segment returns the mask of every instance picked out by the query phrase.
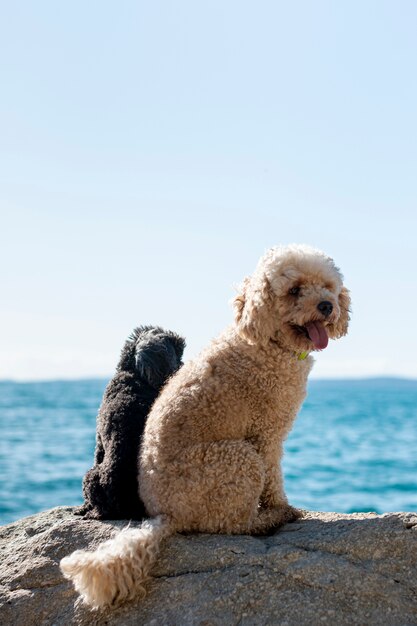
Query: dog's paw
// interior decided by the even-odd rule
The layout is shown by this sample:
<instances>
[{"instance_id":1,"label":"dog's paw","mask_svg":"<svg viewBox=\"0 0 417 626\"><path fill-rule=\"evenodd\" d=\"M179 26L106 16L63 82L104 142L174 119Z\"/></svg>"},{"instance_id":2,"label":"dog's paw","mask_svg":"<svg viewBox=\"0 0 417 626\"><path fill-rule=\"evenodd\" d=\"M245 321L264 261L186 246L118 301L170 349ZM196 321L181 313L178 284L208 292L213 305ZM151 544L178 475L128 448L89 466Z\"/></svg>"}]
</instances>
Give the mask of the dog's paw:
<instances>
[{"instance_id":1,"label":"dog's paw","mask_svg":"<svg viewBox=\"0 0 417 626\"><path fill-rule=\"evenodd\" d=\"M84 505L77 506L73 508L73 514L79 516L84 516L89 510L89 506L84 504Z\"/></svg>"},{"instance_id":2,"label":"dog's paw","mask_svg":"<svg viewBox=\"0 0 417 626\"><path fill-rule=\"evenodd\" d=\"M83 514L83 519L88 520L96 520L111 519L113 518L107 517L106 517L105 513L96 507L91 507L93 508L88 508Z\"/></svg>"},{"instance_id":3,"label":"dog's paw","mask_svg":"<svg viewBox=\"0 0 417 626\"><path fill-rule=\"evenodd\" d=\"M283 519L286 521L283 523L288 523L296 521L298 519L302 518L304 515L303 511L292 506L288 504L286 504L283 508Z\"/></svg>"},{"instance_id":4,"label":"dog's paw","mask_svg":"<svg viewBox=\"0 0 417 626\"><path fill-rule=\"evenodd\" d=\"M304 514L299 510L291 506L287 503L284 503L277 506L259 510L257 518L253 521L249 533L256 535L268 535L273 534L282 526L298 519Z\"/></svg>"}]
</instances>

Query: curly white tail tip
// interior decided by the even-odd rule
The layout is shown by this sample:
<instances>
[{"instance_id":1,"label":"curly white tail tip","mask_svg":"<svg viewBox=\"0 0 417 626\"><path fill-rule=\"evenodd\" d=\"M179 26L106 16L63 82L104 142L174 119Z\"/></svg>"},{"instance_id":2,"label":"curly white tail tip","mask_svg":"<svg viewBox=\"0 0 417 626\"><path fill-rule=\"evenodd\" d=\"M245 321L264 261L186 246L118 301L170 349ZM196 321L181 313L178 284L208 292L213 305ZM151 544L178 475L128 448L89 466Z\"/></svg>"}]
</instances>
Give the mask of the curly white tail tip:
<instances>
[{"instance_id":1,"label":"curly white tail tip","mask_svg":"<svg viewBox=\"0 0 417 626\"><path fill-rule=\"evenodd\" d=\"M144 583L157 554L161 540L170 532L169 523L161 518L157 518L142 523L141 527L136 529L124 529L114 538L100 544L94 552L78 550L61 560L60 566L64 576L72 581L83 602L94 608L120 604L126 600L145 595Z\"/></svg>"}]
</instances>

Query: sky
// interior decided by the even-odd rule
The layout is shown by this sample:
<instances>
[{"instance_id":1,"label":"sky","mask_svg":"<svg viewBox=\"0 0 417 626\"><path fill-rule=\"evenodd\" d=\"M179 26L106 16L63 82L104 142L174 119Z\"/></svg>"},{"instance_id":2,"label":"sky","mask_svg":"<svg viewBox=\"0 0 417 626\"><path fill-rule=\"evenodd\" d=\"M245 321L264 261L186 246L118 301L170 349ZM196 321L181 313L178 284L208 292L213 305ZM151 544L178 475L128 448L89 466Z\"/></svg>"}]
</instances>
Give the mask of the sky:
<instances>
[{"instance_id":1,"label":"sky","mask_svg":"<svg viewBox=\"0 0 417 626\"><path fill-rule=\"evenodd\" d=\"M192 358L233 319L230 302L240 281L254 270L260 256L273 245L297 242L317 246L335 259L352 294L352 320L349 335L317 355L313 377L417 376L417 175L416 3L411 1L326 2L236 1L74 2L24 1L0 4L0 243L0 379L33 380L112 376L125 338L137 324L159 324L186 336L186 358Z\"/></svg>"}]
</instances>

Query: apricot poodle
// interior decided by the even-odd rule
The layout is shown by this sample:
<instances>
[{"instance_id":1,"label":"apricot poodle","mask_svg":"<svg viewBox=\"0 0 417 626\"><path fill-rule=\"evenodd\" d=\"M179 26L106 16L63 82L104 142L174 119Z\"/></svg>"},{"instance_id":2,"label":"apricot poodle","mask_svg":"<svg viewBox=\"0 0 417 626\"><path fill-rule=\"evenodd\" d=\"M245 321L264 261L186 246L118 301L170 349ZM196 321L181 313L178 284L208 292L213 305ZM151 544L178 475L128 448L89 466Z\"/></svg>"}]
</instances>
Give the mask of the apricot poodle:
<instances>
[{"instance_id":1,"label":"apricot poodle","mask_svg":"<svg viewBox=\"0 0 417 626\"><path fill-rule=\"evenodd\" d=\"M252 534L265 533L301 515L288 503L284 490L280 463L283 444L306 394L306 381L313 363L311 352L326 348L329 338L336 339L347 334L350 300L340 272L331 258L319 251L306 246L292 245L270 249L261 259L254 274L245 280L234 302L235 322L196 359L187 363L171 378L154 404L147 420L140 457L140 495L151 518L136 529L127 529L92 552L78 550L61 561L62 571L73 583L85 602L93 607L112 605L145 593L143 584L148 577L163 538L178 531L195 531L211 533Z\"/></svg>"}]
</instances>

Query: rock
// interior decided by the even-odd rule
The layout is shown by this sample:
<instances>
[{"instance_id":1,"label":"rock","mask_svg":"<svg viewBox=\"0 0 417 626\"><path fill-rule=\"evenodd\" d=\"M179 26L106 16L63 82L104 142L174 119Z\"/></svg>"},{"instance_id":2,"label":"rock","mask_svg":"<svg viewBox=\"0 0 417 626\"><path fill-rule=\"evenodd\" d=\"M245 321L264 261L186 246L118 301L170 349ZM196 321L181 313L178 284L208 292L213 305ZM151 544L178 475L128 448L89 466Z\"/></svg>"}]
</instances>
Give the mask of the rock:
<instances>
[{"instance_id":1,"label":"rock","mask_svg":"<svg viewBox=\"0 0 417 626\"><path fill-rule=\"evenodd\" d=\"M347 625L417 625L417 515L402 513L379 515L370 513L364 514L307 513L303 520L287 525L274 535L266 537L204 535L176 535L164 544L145 599L129 603L116 610L91 611L80 603L70 583L63 578L59 569L59 559L76 549L95 546L125 524L121 522L101 522L74 517L71 508L57 508L16 522L0 529L0 623L9 626L72 625L132 626L144 625L155 626L278 625L328 624Z\"/></svg>"}]
</instances>

